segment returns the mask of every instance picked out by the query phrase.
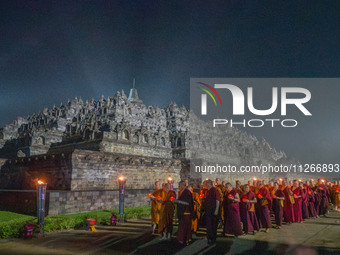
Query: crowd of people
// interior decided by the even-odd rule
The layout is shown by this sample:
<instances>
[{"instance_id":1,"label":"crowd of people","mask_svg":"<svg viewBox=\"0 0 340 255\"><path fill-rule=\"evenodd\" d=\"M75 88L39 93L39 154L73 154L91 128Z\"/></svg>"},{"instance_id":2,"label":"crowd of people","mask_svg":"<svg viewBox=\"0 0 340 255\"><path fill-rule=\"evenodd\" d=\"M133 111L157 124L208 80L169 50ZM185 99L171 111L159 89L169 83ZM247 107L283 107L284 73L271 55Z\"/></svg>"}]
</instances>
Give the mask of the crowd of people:
<instances>
[{"instance_id":1,"label":"crowd of people","mask_svg":"<svg viewBox=\"0 0 340 255\"><path fill-rule=\"evenodd\" d=\"M255 178L247 183L242 185L240 181L236 181L235 187L217 178L214 182L207 178L200 186L199 192L194 192L193 186L188 184L188 180L180 181L178 185L179 190L177 196L170 183L163 183L161 188L160 182L155 182L155 190L149 196L152 202L151 212L153 232L161 234L161 240L171 239L173 229L174 214L177 208L178 228L177 239L180 244L186 245L190 244L192 237L198 231L199 227L205 226L208 243L212 244L216 241L218 227L223 227L222 236L236 236L247 234L254 234L258 231L268 232L272 228L280 229L283 223L289 224L297 222L302 224L304 219L311 218L317 219L322 215L326 217L330 207L331 202L334 206L334 210L340 212L340 181L328 182L323 179L305 181L299 180L287 181L280 179L266 184L264 180L260 181Z\"/></svg>"}]
</instances>

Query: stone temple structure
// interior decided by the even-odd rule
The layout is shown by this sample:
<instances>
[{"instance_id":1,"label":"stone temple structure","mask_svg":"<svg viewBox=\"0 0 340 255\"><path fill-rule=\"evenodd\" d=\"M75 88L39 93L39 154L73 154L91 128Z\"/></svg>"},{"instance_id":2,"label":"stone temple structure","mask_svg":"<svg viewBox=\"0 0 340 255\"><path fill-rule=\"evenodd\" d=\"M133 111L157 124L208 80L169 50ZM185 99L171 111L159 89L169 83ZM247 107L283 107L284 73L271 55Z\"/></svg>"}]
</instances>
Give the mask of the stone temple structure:
<instances>
[{"instance_id":1,"label":"stone temple structure","mask_svg":"<svg viewBox=\"0 0 340 255\"><path fill-rule=\"evenodd\" d=\"M277 152L264 140L259 140L253 136L234 128L227 127L223 130L212 129L205 124L199 123L204 132L199 134L190 119L195 120L195 115L184 107L172 102L164 109L154 106L146 106L138 96L137 90L134 85L128 96L122 91L107 99L103 96L97 101L93 99L85 101L77 97L70 101L24 118L18 118L12 123L0 129L0 209L34 212L36 207L36 183L38 179L48 183L48 199L47 208L49 214L71 213L87 211L118 208L118 176L123 175L127 178L126 195L126 207L147 205L149 201L146 195L152 190L155 181L165 182L169 176L175 180L175 188L179 179L187 179L191 182L199 182L204 178L219 178L230 181L248 179L248 176L231 174L203 175L195 178L190 175L190 158L194 156L208 162L230 163L237 166L246 164L253 165L268 163L274 165L291 162L283 152ZM274 179L276 175L267 175L260 178Z\"/></svg>"}]
</instances>

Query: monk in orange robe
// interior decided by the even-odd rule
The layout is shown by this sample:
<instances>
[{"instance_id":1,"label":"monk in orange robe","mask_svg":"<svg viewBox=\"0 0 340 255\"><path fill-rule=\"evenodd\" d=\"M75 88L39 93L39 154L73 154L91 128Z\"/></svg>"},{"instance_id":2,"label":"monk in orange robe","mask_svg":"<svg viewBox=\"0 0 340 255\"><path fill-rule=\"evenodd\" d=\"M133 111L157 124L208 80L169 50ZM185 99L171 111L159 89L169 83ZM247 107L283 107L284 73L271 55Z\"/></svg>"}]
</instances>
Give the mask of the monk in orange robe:
<instances>
[{"instance_id":1,"label":"monk in orange robe","mask_svg":"<svg viewBox=\"0 0 340 255\"><path fill-rule=\"evenodd\" d=\"M172 234L173 226L173 219L174 215L175 207L174 203L172 202L175 198L176 197L176 193L174 191L170 190L170 185L171 184L167 183L164 186L164 190L166 193L166 195L164 199L161 203L160 214L160 218L159 222L158 233L163 235L164 236L160 240L170 239Z\"/></svg>"},{"instance_id":2,"label":"monk in orange robe","mask_svg":"<svg viewBox=\"0 0 340 255\"><path fill-rule=\"evenodd\" d=\"M159 223L160 217L160 211L162 203L161 203L164 199L166 194L165 194L164 190L160 188L160 184L159 181L156 181L155 184L155 189L150 197L151 201L152 201L151 206L151 216L153 232L154 232L156 228Z\"/></svg>"},{"instance_id":3,"label":"monk in orange robe","mask_svg":"<svg viewBox=\"0 0 340 255\"><path fill-rule=\"evenodd\" d=\"M193 191L193 186L189 185L187 189L191 192L193 196L194 208L194 214L192 220L192 231L196 234L198 228L198 224L200 217L200 211L201 205L202 203L198 193L194 192Z\"/></svg>"}]
</instances>

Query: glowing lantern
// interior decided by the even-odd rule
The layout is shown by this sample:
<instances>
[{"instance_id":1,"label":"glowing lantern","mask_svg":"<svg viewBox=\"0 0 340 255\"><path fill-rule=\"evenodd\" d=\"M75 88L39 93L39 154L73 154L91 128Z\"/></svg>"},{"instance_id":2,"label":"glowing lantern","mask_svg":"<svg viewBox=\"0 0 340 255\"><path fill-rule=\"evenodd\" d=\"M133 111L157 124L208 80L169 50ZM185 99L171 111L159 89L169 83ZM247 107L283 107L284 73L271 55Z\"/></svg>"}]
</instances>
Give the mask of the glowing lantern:
<instances>
[{"instance_id":1,"label":"glowing lantern","mask_svg":"<svg viewBox=\"0 0 340 255\"><path fill-rule=\"evenodd\" d=\"M174 181L172 177L168 177L168 182L170 185L170 190L173 190L173 185Z\"/></svg>"}]
</instances>

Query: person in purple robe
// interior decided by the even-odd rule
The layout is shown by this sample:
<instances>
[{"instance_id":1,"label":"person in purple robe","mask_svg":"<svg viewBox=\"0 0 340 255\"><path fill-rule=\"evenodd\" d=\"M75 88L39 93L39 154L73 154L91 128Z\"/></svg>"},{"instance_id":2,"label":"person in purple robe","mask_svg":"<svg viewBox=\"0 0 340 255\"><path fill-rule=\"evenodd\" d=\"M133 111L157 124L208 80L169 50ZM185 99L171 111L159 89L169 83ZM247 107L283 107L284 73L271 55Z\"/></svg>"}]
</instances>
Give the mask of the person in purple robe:
<instances>
[{"instance_id":1,"label":"person in purple robe","mask_svg":"<svg viewBox=\"0 0 340 255\"><path fill-rule=\"evenodd\" d=\"M259 231L259 226L257 218L255 212L255 205L257 202L257 200L254 192L250 190L250 188L248 184L247 183L244 187L245 192L242 194L241 199L240 213L242 224L243 222L243 230L246 234L251 233L255 234L255 231Z\"/></svg>"},{"instance_id":2,"label":"person in purple robe","mask_svg":"<svg viewBox=\"0 0 340 255\"><path fill-rule=\"evenodd\" d=\"M224 216L224 228L223 233L238 236L243 234L241 224L240 214L239 210L240 204L239 206L240 199L239 194L235 191L237 190L232 189L232 185L229 183L226 184L226 189L223 202Z\"/></svg>"}]
</instances>

